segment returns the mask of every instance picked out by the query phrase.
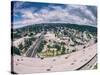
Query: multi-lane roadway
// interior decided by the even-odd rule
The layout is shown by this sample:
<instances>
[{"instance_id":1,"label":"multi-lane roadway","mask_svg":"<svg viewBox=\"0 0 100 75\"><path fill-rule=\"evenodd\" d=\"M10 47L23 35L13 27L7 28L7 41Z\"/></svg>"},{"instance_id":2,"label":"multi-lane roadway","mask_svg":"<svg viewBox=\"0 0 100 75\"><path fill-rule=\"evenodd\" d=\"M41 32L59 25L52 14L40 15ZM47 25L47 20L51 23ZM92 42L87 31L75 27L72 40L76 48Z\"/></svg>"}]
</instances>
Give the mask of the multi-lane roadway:
<instances>
[{"instance_id":1,"label":"multi-lane roadway","mask_svg":"<svg viewBox=\"0 0 100 75\"><path fill-rule=\"evenodd\" d=\"M47 58L42 59L38 58L32 58L20 56L15 55L13 60L13 64L14 68L13 66L13 71L17 73L27 73L42 72L49 72L62 71L77 70L85 70L89 69L87 70L91 69L91 68L97 61L97 44L94 44L82 50L80 50L76 52L69 54L59 56Z\"/></svg>"},{"instance_id":2,"label":"multi-lane roadway","mask_svg":"<svg viewBox=\"0 0 100 75\"><path fill-rule=\"evenodd\" d=\"M44 37L44 32L41 32L41 34L36 40L30 47L25 54L26 57L35 57L36 54L40 44Z\"/></svg>"}]
</instances>

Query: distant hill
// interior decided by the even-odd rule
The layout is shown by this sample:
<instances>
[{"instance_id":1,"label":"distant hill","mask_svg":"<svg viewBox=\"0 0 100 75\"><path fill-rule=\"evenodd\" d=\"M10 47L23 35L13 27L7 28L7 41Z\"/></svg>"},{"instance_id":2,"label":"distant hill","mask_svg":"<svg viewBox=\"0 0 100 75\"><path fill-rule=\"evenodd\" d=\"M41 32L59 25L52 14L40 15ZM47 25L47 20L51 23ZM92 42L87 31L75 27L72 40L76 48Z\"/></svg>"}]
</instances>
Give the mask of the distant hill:
<instances>
[{"instance_id":1,"label":"distant hill","mask_svg":"<svg viewBox=\"0 0 100 75\"><path fill-rule=\"evenodd\" d=\"M87 30L91 32L97 32L97 27L96 27L85 25L72 24L64 23L40 23L42 24L37 24L29 25L21 28L17 28L19 29L23 29L22 30L26 29L26 31L29 27L29 29L34 28L38 28L36 29L43 27L44 25L44 28L49 28L62 27L66 27L76 29L82 31L86 31ZM17 29L13 29L16 30L17 30Z\"/></svg>"}]
</instances>

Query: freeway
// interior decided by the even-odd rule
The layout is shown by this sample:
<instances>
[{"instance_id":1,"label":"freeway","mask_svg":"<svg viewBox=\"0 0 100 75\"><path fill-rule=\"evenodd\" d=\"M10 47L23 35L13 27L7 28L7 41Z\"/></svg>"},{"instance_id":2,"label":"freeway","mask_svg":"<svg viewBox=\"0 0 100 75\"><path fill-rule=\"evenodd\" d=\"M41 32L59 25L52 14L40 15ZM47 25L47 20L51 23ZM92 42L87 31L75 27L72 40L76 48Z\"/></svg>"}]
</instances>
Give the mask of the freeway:
<instances>
[{"instance_id":1,"label":"freeway","mask_svg":"<svg viewBox=\"0 0 100 75\"><path fill-rule=\"evenodd\" d=\"M31 57L35 57L36 54L40 44L42 39L43 39L44 35L44 32L42 32L40 36L39 36L35 42L35 43L32 44L26 53L26 55L24 56Z\"/></svg>"},{"instance_id":2,"label":"freeway","mask_svg":"<svg viewBox=\"0 0 100 75\"><path fill-rule=\"evenodd\" d=\"M87 70L91 68L93 69L92 65L93 66L95 63L96 65L97 57L97 53L95 56L86 63L80 67L75 70Z\"/></svg>"},{"instance_id":3,"label":"freeway","mask_svg":"<svg viewBox=\"0 0 100 75\"><path fill-rule=\"evenodd\" d=\"M71 70L69 71L78 70L90 70L92 66L96 63L97 63L97 44L94 44L82 50L76 51L78 52L72 52L74 53L64 55L58 56L47 58L42 59L38 58L32 58L26 57L15 55L13 59L13 66L14 64L13 68L13 71L17 73L22 73L20 74L25 73L23 74L28 73L33 73L48 72L63 71L67 71Z\"/></svg>"}]
</instances>

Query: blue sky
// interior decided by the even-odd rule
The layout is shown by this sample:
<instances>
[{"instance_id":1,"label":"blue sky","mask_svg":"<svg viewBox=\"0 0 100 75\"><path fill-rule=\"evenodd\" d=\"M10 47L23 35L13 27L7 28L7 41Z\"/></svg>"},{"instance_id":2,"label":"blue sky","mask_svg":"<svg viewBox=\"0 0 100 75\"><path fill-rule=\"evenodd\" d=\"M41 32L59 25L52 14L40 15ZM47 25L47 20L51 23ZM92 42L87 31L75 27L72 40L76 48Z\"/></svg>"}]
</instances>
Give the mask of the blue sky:
<instances>
[{"instance_id":1,"label":"blue sky","mask_svg":"<svg viewBox=\"0 0 100 75\"><path fill-rule=\"evenodd\" d=\"M60 4L44 3L29 2L13 1L11 6L14 8L12 10L11 8L11 12L14 14L11 14L12 18L12 23L14 27L15 28L16 28L29 25L41 23L71 23L75 24L90 25L95 25L96 27L97 23L97 10L96 6L92 6L80 5L76 5Z\"/></svg>"}]
</instances>

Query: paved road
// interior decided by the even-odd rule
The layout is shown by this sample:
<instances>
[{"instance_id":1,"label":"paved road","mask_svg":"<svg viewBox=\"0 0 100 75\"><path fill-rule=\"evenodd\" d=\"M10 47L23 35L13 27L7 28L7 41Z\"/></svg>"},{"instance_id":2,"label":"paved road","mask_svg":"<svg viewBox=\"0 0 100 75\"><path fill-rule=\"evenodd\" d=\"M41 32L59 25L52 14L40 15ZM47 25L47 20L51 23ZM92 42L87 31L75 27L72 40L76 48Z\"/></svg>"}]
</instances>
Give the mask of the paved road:
<instances>
[{"instance_id":1,"label":"paved road","mask_svg":"<svg viewBox=\"0 0 100 75\"><path fill-rule=\"evenodd\" d=\"M28 50L26 54L27 57L34 57L36 55L37 51L37 49L38 49L42 39L43 39L44 35L44 32L42 32L40 36L41 37L38 37L36 41L35 40L35 44L34 42L32 46L31 44L31 46Z\"/></svg>"},{"instance_id":2,"label":"paved road","mask_svg":"<svg viewBox=\"0 0 100 75\"><path fill-rule=\"evenodd\" d=\"M80 50L76 52L72 52L74 53L59 56L47 58L42 59L38 58L32 58L20 56L15 55L13 61L13 66L14 66L13 68L14 72L19 73L31 73L48 72L63 71L67 71L71 70L69 71L76 70L85 70L89 69L87 70L91 69L91 66L95 64L93 63L96 63L97 59L97 54L96 56L97 52L97 44L93 44L95 45L92 45L88 47L83 50Z\"/></svg>"},{"instance_id":3,"label":"paved road","mask_svg":"<svg viewBox=\"0 0 100 75\"><path fill-rule=\"evenodd\" d=\"M97 54L85 64L82 66L76 69L77 70L87 70L91 68L92 68L92 66L96 63L97 59Z\"/></svg>"}]
</instances>

